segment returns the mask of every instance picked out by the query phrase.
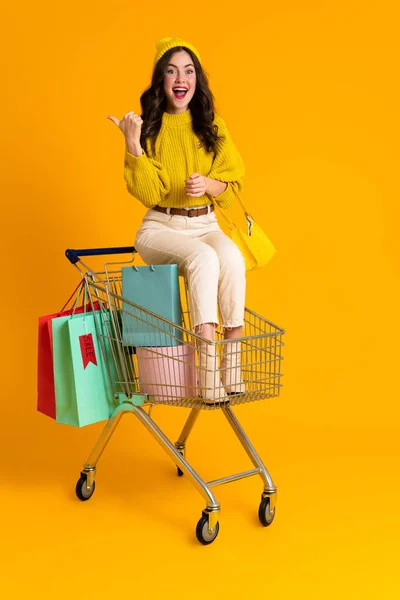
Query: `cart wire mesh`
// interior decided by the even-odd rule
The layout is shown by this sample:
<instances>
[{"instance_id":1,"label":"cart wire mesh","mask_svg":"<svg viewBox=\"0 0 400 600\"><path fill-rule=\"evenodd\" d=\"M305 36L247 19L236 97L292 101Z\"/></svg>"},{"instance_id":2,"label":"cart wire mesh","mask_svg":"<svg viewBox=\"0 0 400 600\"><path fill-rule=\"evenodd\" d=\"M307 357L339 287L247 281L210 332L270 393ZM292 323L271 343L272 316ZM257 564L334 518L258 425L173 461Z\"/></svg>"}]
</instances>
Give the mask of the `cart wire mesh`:
<instances>
[{"instance_id":1,"label":"cart wire mesh","mask_svg":"<svg viewBox=\"0 0 400 600\"><path fill-rule=\"evenodd\" d=\"M180 277L182 316L181 326L172 322L123 297L121 270L102 273L89 272L84 275L85 285L94 311L94 304L98 301L100 309L94 312L97 333L105 362L112 392L116 399L122 394L129 398L136 394L146 395L148 403L203 409L220 408L227 399L222 386L217 385L204 389L204 381L219 381L221 373L225 380L235 382L235 371L240 364L245 391L229 395L229 406L279 396L282 376L281 367L284 330L246 307L242 337L231 340L225 340L223 326L217 326L214 343L193 332L187 284L184 278ZM146 345L138 344L141 335L145 337ZM112 361L113 365L107 365L107 359Z\"/></svg>"}]
</instances>

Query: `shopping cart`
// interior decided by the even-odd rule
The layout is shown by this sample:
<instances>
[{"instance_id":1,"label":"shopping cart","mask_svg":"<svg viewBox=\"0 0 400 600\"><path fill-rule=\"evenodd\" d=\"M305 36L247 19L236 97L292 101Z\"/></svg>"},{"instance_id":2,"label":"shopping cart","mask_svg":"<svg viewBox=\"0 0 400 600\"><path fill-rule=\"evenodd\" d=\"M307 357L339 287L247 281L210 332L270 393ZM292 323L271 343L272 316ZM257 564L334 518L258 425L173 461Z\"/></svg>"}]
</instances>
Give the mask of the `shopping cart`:
<instances>
[{"instance_id":1,"label":"shopping cart","mask_svg":"<svg viewBox=\"0 0 400 600\"><path fill-rule=\"evenodd\" d=\"M82 471L76 486L76 493L79 499L86 502L95 492L96 465L122 416L127 413L133 413L174 461L180 476L185 474L207 503L196 528L197 539L203 544L209 544L215 540L219 531L220 505L211 488L255 475L260 476L264 484L258 514L262 526L269 526L274 519L277 491L271 477L232 411L233 405L279 396L281 384L282 338L285 331L246 307L243 335L235 346L240 354L243 379L246 385L246 392L222 397L207 395L207 401L199 395L198 377L192 377L194 371L198 375L202 369L215 370L219 369L225 346L228 342L224 337L222 327L217 327L215 341L211 342L193 332L188 290L185 280L181 278L182 325L174 323L130 301L122 295L122 264L137 269L134 263L135 247L66 250L67 259L79 270L92 306L101 307L94 312L98 341L104 358L114 362L107 368L111 393L115 404L114 410ZM185 456L187 440L202 410L221 410L237 436L253 465L253 469L211 481L205 482L190 465ZM157 404L185 407L191 410L177 442L173 444L152 419L152 409ZM105 263L103 271L95 272L82 262L81 257L132 253L131 261ZM198 349L200 343L215 347L213 364L202 364ZM145 349L133 346L135 332L145 330L150 339ZM157 269L156 265L147 268Z\"/></svg>"}]
</instances>

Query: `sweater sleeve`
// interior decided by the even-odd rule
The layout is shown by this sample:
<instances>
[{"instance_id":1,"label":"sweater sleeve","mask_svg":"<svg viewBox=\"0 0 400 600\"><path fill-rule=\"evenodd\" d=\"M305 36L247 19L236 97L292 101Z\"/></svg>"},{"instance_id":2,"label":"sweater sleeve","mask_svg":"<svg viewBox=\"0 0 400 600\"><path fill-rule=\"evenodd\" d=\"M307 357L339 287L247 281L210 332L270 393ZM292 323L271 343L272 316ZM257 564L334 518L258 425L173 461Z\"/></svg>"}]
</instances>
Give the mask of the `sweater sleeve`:
<instances>
[{"instance_id":1,"label":"sweater sleeve","mask_svg":"<svg viewBox=\"0 0 400 600\"><path fill-rule=\"evenodd\" d=\"M215 123L219 126L218 135L222 137L217 141L217 150L208 177L214 179L224 182L228 184L225 190L216 197L212 197L216 204L223 208L227 208L231 207L235 198L235 191L240 192L243 186L242 179L245 173L245 167L242 159L230 135L224 120L219 115L215 115Z\"/></svg>"},{"instance_id":2,"label":"sweater sleeve","mask_svg":"<svg viewBox=\"0 0 400 600\"><path fill-rule=\"evenodd\" d=\"M170 177L161 163L152 158L150 159L142 148L142 153L139 157L134 156L125 149L124 174L124 178L126 182L128 192L140 201L145 207L150 208L158 204L170 191Z\"/></svg>"}]
</instances>

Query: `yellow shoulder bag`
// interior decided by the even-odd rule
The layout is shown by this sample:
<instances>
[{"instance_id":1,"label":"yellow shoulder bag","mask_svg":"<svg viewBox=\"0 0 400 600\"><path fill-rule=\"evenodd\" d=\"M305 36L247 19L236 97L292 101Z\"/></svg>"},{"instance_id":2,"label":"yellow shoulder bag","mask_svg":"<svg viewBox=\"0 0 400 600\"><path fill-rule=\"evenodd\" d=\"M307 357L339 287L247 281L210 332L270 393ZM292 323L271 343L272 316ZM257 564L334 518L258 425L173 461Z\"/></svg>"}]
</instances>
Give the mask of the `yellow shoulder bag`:
<instances>
[{"instance_id":1,"label":"yellow shoulder bag","mask_svg":"<svg viewBox=\"0 0 400 600\"><path fill-rule=\"evenodd\" d=\"M247 270L251 270L256 268L265 266L269 262L276 252L276 249L271 241L259 225L254 220L247 210L238 193L234 191L244 212L245 217L247 221L247 231L239 227L232 221L221 207L218 207L224 217L228 223L230 231L230 236L239 248L244 257Z\"/></svg>"}]
</instances>

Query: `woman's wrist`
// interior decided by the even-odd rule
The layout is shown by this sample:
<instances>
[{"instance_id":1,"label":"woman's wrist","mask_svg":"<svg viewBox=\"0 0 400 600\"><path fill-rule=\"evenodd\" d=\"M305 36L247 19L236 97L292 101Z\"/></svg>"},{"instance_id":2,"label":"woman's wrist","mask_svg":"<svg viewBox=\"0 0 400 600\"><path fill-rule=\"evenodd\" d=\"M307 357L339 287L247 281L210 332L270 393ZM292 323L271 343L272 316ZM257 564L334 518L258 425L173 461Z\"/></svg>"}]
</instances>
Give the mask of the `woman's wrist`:
<instances>
[{"instance_id":1,"label":"woman's wrist","mask_svg":"<svg viewBox=\"0 0 400 600\"><path fill-rule=\"evenodd\" d=\"M139 141L126 139L126 148L129 153L137 157L142 155L142 148Z\"/></svg>"},{"instance_id":2,"label":"woman's wrist","mask_svg":"<svg viewBox=\"0 0 400 600\"><path fill-rule=\"evenodd\" d=\"M219 196L221 194L225 191L228 185L226 182L224 182L214 179L206 177L206 193L210 194L213 197Z\"/></svg>"}]
</instances>

